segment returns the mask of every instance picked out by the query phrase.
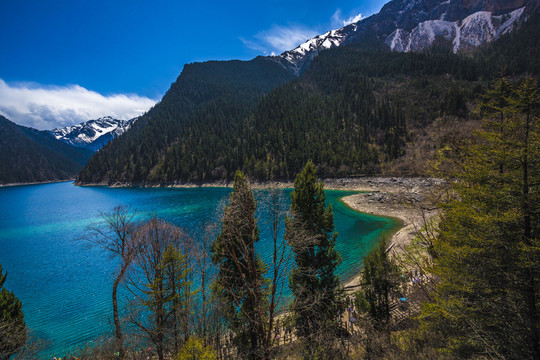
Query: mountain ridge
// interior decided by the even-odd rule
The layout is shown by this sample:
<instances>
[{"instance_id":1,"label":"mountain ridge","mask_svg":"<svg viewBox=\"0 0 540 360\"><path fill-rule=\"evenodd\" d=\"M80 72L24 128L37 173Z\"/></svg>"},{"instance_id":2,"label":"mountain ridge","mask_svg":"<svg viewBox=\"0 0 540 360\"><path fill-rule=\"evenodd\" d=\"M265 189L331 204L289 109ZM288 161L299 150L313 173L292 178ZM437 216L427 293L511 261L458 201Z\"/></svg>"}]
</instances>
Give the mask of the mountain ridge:
<instances>
[{"instance_id":1,"label":"mountain ridge","mask_svg":"<svg viewBox=\"0 0 540 360\"><path fill-rule=\"evenodd\" d=\"M395 51L422 51L433 45L437 37L441 37L453 43L452 51L456 52L476 47L491 41L512 30L514 25L525 20L528 14L538 10L540 0L513 0L509 1L495 0L393 0L384 5L380 12L357 22L312 38L301 44L294 49L286 51L279 55L269 57L297 75L303 73L316 56L322 51L343 45L358 44L368 47L385 46ZM467 20L465 25L459 23L470 17L484 21L476 21ZM505 15L510 15L510 20L500 21ZM484 31L486 26L491 27L490 31ZM496 30L493 23L499 23ZM476 36L480 31L484 36ZM486 12L491 13L487 20Z\"/></svg>"},{"instance_id":2,"label":"mountain ridge","mask_svg":"<svg viewBox=\"0 0 540 360\"><path fill-rule=\"evenodd\" d=\"M96 183L125 181L139 182L149 178L157 179L170 167L183 167L179 176L192 177L202 167L210 166L198 159L204 157L204 152L219 152L219 148L205 149L205 142L211 142L215 139L226 139L230 144L238 140L230 136L238 131L241 121L251 113L263 95L282 84L293 80L294 76L281 66L265 57L258 57L250 61L233 60L186 64L178 78L164 96L161 101L135 122L130 130L110 144L108 144L93 156L77 178L79 183ZM226 161L218 156L217 162ZM212 168L209 173L220 170Z\"/></svg>"}]
</instances>

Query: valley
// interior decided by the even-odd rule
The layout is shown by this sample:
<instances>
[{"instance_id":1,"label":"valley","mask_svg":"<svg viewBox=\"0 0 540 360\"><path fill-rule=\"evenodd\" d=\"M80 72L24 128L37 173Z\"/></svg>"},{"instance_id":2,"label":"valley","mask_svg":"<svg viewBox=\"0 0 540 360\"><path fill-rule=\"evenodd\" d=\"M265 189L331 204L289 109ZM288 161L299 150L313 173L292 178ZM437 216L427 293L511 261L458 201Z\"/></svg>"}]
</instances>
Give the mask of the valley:
<instances>
[{"instance_id":1,"label":"valley","mask_svg":"<svg viewBox=\"0 0 540 360\"><path fill-rule=\"evenodd\" d=\"M328 24L316 28L274 25L249 37L236 34L236 41L259 54L241 57L201 55L228 48L226 34L238 27L195 24L197 31L172 30L197 18L186 7L152 19L150 7L137 22L106 10L119 4L113 1L93 16L116 15L101 26L111 31L99 41L90 34L102 27L77 27L82 45L98 44L99 60L84 64L89 51L74 56L78 77L123 58L122 71L103 70L111 77L100 80L106 90L124 70L132 75L116 88L99 93L74 84L47 85L0 79L0 359L206 359L210 360L331 359L540 359L540 0L390 0L375 13L342 17L338 7ZM177 77L151 99L154 84L137 85L146 96L130 93L128 85L152 70L145 61L166 67L163 57L181 58L157 46L163 41L194 59L179 68L169 64L160 77ZM129 43L138 54L108 56L104 46L112 37L117 41L108 51ZM125 40L117 36L127 26L136 37ZM212 29L211 41L191 42ZM280 43L279 51L261 46L265 43ZM141 4L132 4L131 13L141 12ZM38 131L33 124L56 124Z\"/></svg>"}]
</instances>

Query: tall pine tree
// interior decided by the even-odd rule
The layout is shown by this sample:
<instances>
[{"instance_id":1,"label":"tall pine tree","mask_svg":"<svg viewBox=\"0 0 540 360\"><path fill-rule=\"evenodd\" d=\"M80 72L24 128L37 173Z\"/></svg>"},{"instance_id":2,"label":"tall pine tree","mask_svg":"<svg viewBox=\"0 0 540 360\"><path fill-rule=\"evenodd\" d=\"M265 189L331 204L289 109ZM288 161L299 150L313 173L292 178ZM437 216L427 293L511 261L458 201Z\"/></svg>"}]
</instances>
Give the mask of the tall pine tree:
<instances>
[{"instance_id":1,"label":"tall pine tree","mask_svg":"<svg viewBox=\"0 0 540 360\"><path fill-rule=\"evenodd\" d=\"M390 305L391 295L399 295L400 273L398 265L389 253L389 239L384 235L379 244L365 257L362 272L362 289L356 294L357 304L359 308L364 308L371 316L374 321L377 328L381 329L389 323L391 314L390 309Z\"/></svg>"},{"instance_id":2,"label":"tall pine tree","mask_svg":"<svg viewBox=\"0 0 540 360\"><path fill-rule=\"evenodd\" d=\"M257 204L253 194L243 174L238 171L235 176L234 187L223 217L221 232L212 246L212 260L219 268L218 277L214 286L214 290L225 307L225 316L229 327L234 333L234 342L242 358L251 359L259 359L265 357L264 348L265 329L268 303L267 296L268 288L266 279L264 278L265 266L255 251L255 244L259 239L259 230L255 216Z\"/></svg>"},{"instance_id":3,"label":"tall pine tree","mask_svg":"<svg viewBox=\"0 0 540 360\"><path fill-rule=\"evenodd\" d=\"M289 285L294 296L292 306L297 334L304 345L304 358L311 359L317 357L332 357L332 344L326 343L329 334L336 330L337 325L336 321L337 305L340 292L340 280L334 272L342 259L335 248L337 233L334 232L333 212L331 206L326 208L325 201L324 184L316 178L316 169L310 160L295 179L294 190L291 195L291 211L292 217L287 218L285 236L295 255L295 266L291 274Z\"/></svg>"}]
</instances>

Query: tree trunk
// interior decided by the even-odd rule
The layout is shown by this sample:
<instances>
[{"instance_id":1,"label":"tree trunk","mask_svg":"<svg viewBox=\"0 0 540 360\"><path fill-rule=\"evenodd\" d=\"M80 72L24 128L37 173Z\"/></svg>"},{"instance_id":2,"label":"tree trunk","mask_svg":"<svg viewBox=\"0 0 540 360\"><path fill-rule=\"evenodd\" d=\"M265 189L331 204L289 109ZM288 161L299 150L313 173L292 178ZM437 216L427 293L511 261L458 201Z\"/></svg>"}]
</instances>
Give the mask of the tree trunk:
<instances>
[{"instance_id":1,"label":"tree trunk","mask_svg":"<svg viewBox=\"0 0 540 360\"><path fill-rule=\"evenodd\" d=\"M119 284L123 277L126 269L123 265L119 274L115 280L113 284L113 289L112 293L113 301L113 313L115 329L116 346L119 353L119 359L125 359L125 351L123 341L123 337L119 317L118 305L117 296L117 292Z\"/></svg>"}]
</instances>

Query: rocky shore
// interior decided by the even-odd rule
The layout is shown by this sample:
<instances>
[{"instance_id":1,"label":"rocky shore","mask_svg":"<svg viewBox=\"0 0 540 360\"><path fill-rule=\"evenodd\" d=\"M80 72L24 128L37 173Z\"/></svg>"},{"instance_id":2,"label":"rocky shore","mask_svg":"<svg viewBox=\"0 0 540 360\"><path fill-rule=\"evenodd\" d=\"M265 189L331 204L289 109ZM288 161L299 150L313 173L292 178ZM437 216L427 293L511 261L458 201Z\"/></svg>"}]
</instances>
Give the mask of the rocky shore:
<instances>
[{"instance_id":1,"label":"rocky shore","mask_svg":"<svg viewBox=\"0 0 540 360\"><path fill-rule=\"evenodd\" d=\"M387 177L355 177L351 178L334 178L324 179L325 189L366 191L381 190L398 187L410 189L420 187L424 188L440 183L440 180L427 178ZM120 182L114 183L84 183L74 182L78 186L99 186L122 187L162 187L183 188L206 187L233 187L233 181L220 180L222 181L214 181L198 182L194 183L177 181L161 183L147 183L149 182L133 183ZM263 188L292 188L294 185L292 181L265 181L261 182L253 181L250 182L251 187L256 189Z\"/></svg>"}]
</instances>

